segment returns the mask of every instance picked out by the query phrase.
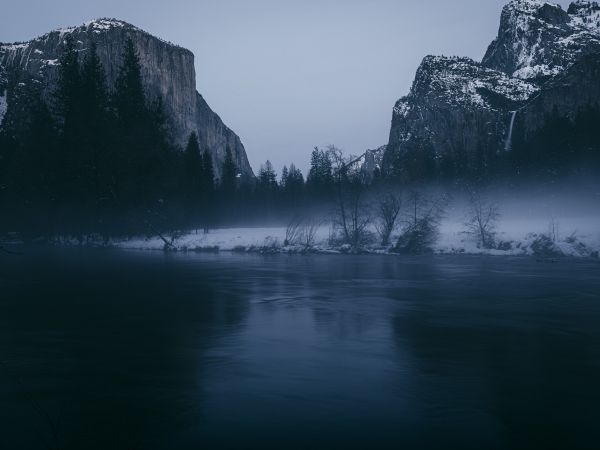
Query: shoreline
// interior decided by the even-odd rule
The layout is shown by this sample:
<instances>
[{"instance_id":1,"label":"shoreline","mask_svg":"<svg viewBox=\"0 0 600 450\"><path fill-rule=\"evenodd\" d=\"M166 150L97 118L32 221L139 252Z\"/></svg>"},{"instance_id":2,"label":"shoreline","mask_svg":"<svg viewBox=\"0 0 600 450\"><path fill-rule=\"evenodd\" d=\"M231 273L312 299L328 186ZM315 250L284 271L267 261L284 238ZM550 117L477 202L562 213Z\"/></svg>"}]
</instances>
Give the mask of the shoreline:
<instances>
[{"instance_id":1,"label":"shoreline","mask_svg":"<svg viewBox=\"0 0 600 450\"><path fill-rule=\"evenodd\" d=\"M282 246L278 247L268 246L237 246L233 248L222 248L218 246L201 246L191 247L174 245L174 246L160 248L151 245L145 246L133 245L128 241L121 241L105 244L97 242L78 243L73 240L59 242L55 241L51 242L0 242L0 254L19 256L26 255L19 249L28 248L53 248L118 250L172 254L252 255L273 256L278 255L293 256L368 256L407 257L411 258L443 256L529 258L545 262L551 262L563 260L575 260L600 261L598 251L593 250L586 254L570 253L534 253L527 247L523 247L518 251L504 251L491 249L475 251L468 251L462 248L449 250L439 249L432 249L418 253L403 252L380 248L362 248L358 249L334 247L327 248L318 246L308 248L293 246Z\"/></svg>"}]
</instances>

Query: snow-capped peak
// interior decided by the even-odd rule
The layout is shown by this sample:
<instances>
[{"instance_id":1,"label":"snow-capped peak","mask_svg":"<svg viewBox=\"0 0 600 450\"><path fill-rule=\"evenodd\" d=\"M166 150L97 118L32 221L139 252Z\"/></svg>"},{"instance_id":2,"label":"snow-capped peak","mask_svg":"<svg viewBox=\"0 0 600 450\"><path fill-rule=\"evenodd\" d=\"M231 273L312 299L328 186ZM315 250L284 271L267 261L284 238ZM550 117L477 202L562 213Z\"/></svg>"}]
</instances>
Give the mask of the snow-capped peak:
<instances>
[{"instance_id":1,"label":"snow-capped peak","mask_svg":"<svg viewBox=\"0 0 600 450\"><path fill-rule=\"evenodd\" d=\"M542 82L561 73L578 59L579 55L600 50L600 8L597 1L579 0L571 4L567 12L559 5L541 0L513 0L503 9L499 34L489 48L483 59L484 65L504 72L514 77L536 80Z\"/></svg>"},{"instance_id":2,"label":"snow-capped peak","mask_svg":"<svg viewBox=\"0 0 600 450\"><path fill-rule=\"evenodd\" d=\"M125 22L121 20L108 18L101 18L99 19L95 19L84 23L83 26L85 28L100 32L113 28L121 28L126 27L131 28L135 28L134 26Z\"/></svg>"},{"instance_id":3,"label":"snow-capped peak","mask_svg":"<svg viewBox=\"0 0 600 450\"><path fill-rule=\"evenodd\" d=\"M136 29L136 27L121 20L110 18L100 18L92 20L83 23L82 25L63 28L54 31L64 34L72 33L78 31L92 31L98 33L115 28L129 28Z\"/></svg>"},{"instance_id":4,"label":"snow-capped peak","mask_svg":"<svg viewBox=\"0 0 600 450\"><path fill-rule=\"evenodd\" d=\"M511 0L504 8L505 11L516 11L522 13L535 13L541 8L547 5L551 7L562 9L560 5L552 2L548 2L543 0Z\"/></svg>"},{"instance_id":5,"label":"snow-capped peak","mask_svg":"<svg viewBox=\"0 0 600 450\"><path fill-rule=\"evenodd\" d=\"M568 12L571 17L574 24L588 29L593 31L600 32L600 4L596 1L579 0L572 3L569 7Z\"/></svg>"}]
</instances>

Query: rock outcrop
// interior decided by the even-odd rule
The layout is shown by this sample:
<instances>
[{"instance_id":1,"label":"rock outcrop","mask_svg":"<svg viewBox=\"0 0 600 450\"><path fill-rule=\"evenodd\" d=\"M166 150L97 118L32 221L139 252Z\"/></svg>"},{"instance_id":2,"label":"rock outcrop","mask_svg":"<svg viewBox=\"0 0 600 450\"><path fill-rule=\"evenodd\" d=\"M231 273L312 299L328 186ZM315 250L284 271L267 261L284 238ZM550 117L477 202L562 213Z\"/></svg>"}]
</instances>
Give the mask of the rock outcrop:
<instances>
[{"instance_id":1,"label":"rock outcrop","mask_svg":"<svg viewBox=\"0 0 600 450\"><path fill-rule=\"evenodd\" d=\"M580 0L573 3L566 12L560 6L539 0L513 0L503 8L498 36L489 47L481 63L468 58L427 56L419 68L409 94L395 103L388 146L383 161L384 172L411 178L421 178L431 171L452 176L458 173L476 173L482 177L494 170L493 166L498 157L511 149L512 129L516 122L526 134L539 127L547 113L556 109L563 115L573 117L583 105L600 102L600 85L598 75L600 60L600 8L596 2Z\"/></svg>"},{"instance_id":2,"label":"rock outcrop","mask_svg":"<svg viewBox=\"0 0 600 450\"><path fill-rule=\"evenodd\" d=\"M533 79L539 82L558 75L579 59L582 54L597 53L600 49L600 35L593 3L587 2L574 2L566 13L560 6L537 0L513 0L503 9L498 36L489 47L482 61L483 65L501 71L514 77L525 79Z\"/></svg>"},{"instance_id":3,"label":"rock outcrop","mask_svg":"<svg viewBox=\"0 0 600 450\"><path fill-rule=\"evenodd\" d=\"M6 114L2 114L2 100L0 100L0 115L7 121L12 114L16 117L26 101L28 92L34 89L40 90L43 97L50 102L56 87L60 57L64 49L65 36L70 33L82 57L90 47L92 41L96 43L98 54L104 66L108 85L112 87L117 77L124 46L128 39L132 39L139 54L143 81L147 96L150 100L161 99L168 119L174 142L183 148L191 132L197 132L202 146L211 152L218 174L222 165L227 146L230 147L242 176L247 179L254 178L243 146L238 136L224 124L217 114L213 112L200 94L196 90L196 83L193 52L155 37L130 24L115 19L98 19L76 27L53 31L28 42L15 44L0 44L0 96L9 105Z\"/></svg>"},{"instance_id":4,"label":"rock outcrop","mask_svg":"<svg viewBox=\"0 0 600 450\"><path fill-rule=\"evenodd\" d=\"M347 166L354 172L359 172L362 176L364 181L368 183L372 182L375 178L380 176L383 156L387 146L383 145L375 149L369 149L359 156L353 159Z\"/></svg>"}]
</instances>

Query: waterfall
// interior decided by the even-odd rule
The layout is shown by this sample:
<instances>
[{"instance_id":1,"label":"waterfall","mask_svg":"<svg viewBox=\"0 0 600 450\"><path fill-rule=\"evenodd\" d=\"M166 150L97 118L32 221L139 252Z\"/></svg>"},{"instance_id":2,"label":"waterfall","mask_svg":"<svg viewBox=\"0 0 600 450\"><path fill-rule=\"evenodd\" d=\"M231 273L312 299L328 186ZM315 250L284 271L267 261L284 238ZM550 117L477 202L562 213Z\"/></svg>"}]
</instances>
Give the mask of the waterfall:
<instances>
[{"instance_id":1,"label":"waterfall","mask_svg":"<svg viewBox=\"0 0 600 450\"><path fill-rule=\"evenodd\" d=\"M512 112L512 115L510 123L508 136L505 143L505 151L510 151L512 148L512 140L513 130L515 119L517 114L516 110Z\"/></svg>"}]
</instances>

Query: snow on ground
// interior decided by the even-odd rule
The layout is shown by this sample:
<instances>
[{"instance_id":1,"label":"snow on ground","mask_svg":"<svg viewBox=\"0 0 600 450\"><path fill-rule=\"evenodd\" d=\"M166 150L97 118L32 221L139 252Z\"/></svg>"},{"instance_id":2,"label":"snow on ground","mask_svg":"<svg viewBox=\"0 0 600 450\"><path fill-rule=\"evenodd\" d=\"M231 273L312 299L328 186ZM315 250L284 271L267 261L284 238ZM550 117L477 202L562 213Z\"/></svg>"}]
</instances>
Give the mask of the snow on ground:
<instances>
[{"instance_id":1,"label":"snow on ground","mask_svg":"<svg viewBox=\"0 0 600 450\"><path fill-rule=\"evenodd\" d=\"M283 247L286 237L286 227L260 227L258 228L234 228L214 229L205 234L202 230L185 234L173 240L173 246L179 250L209 250L217 248L221 251L230 251L247 249L271 247L276 248ZM164 240L159 237L135 238L127 240L114 242L113 245L120 248L151 250L163 250L165 246ZM316 234L315 246L322 248L327 245L329 231L328 227L320 227ZM173 236L165 235L163 235L169 242Z\"/></svg>"},{"instance_id":2,"label":"snow on ground","mask_svg":"<svg viewBox=\"0 0 600 450\"><path fill-rule=\"evenodd\" d=\"M465 233L463 223L459 222L446 223L442 229L439 240L434 249L438 253L488 254L495 255L534 255L532 244L543 235L550 236L550 221L539 219L512 219L499 220L497 228L496 240L498 244L505 244L504 250L478 248L477 243L473 237ZM600 226L584 225L578 220L557 221L555 224L556 242L554 243L557 249L565 255L570 256L587 256L600 250Z\"/></svg>"},{"instance_id":3,"label":"snow on ground","mask_svg":"<svg viewBox=\"0 0 600 450\"><path fill-rule=\"evenodd\" d=\"M221 251L230 251L242 247L261 247L273 243L282 246L285 239L285 228L281 227L268 227L266 228L237 228L217 229L211 230L206 235L201 229L197 232L191 232L176 239L173 244L177 249L184 250L189 250L218 247ZM134 249L162 250L166 243L159 237L153 237L151 238L136 238L129 240L115 243L116 247ZM166 235L164 237L170 240L172 236Z\"/></svg>"},{"instance_id":4,"label":"snow on ground","mask_svg":"<svg viewBox=\"0 0 600 450\"><path fill-rule=\"evenodd\" d=\"M520 219L502 220L498 225L497 242L505 244L502 250L491 250L478 248L476 241L464 232L464 224L460 221L445 222L440 232L440 237L433 249L434 253L447 254L529 255L535 254L531 245L543 235L549 235L549 222L542 220ZM266 227L264 228L232 228L211 230L206 234L201 231L185 234L173 240L173 248L182 251L298 251L304 248L300 245L285 248L286 227ZM600 250L600 227L590 227L582 229L579 221L563 221L557 223L556 229L557 237L555 245L565 256L590 256ZM151 250L165 250L165 243L160 237L140 238L112 242L115 247L126 249ZM329 226L321 226L316 235L313 250L323 252L344 251L342 247L329 245L331 230ZM375 244L363 250L379 253L387 251ZM173 236L165 235L169 242Z\"/></svg>"}]
</instances>

